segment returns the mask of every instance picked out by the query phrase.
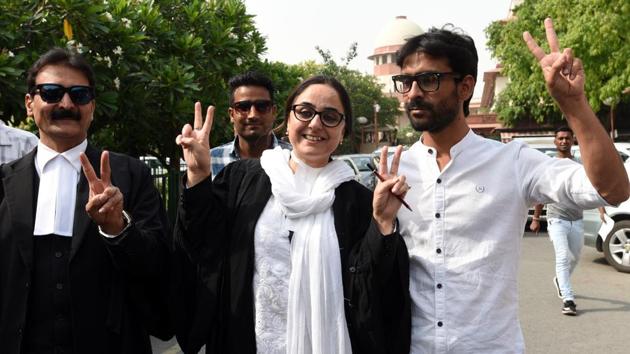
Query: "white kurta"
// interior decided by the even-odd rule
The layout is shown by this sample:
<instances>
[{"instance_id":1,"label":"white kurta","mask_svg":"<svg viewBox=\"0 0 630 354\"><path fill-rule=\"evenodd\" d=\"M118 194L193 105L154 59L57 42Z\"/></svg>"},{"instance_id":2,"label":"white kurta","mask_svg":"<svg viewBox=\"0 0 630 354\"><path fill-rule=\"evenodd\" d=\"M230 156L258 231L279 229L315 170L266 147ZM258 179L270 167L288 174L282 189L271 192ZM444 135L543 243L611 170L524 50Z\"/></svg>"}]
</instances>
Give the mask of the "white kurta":
<instances>
[{"instance_id":1,"label":"white kurta","mask_svg":"<svg viewBox=\"0 0 630 354\"><path fill-rule=\"evenodd\" d=\"M405 198L414 212L401 208L399 212L401 231L410 254L410 290L412 301L412 353L524 353L524 342L518 318L518 293L517 284L520 249L528 208L535 203L559 202L588 209L606 204L589 182L582 166L560 159L552 159L518 142L504 144L477 136L471 131L459 143L451 148L451 162L440 172L437 163L435 150L418 142L402 155L399 174L404 174L412 188Z\"/></svg>"}]
</instances>

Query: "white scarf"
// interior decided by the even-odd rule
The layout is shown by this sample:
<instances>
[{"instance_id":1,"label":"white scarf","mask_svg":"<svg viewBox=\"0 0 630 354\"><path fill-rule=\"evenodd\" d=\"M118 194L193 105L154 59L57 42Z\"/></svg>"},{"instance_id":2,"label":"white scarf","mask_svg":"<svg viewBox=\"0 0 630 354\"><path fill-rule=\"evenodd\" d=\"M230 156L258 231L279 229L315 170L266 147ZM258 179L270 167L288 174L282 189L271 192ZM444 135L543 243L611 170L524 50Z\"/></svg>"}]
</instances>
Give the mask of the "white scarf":
<instances>
[{"instance_id":1,"label":"white scarf","mask_svg":"<svg viewBox=\"0 0 630 354\"><path fill-rule=\"evenodd\" d=\"M343 182L353 179L353 173L343 161L333 160L321 169L310 168L288 151L277 147L272 150L265 150L260 160L262 166L271 181L272 193L279 203L288 220L290 229L294 232L291 244L291 273L289 281L287 324L287 354L317 354L352 353L345 315L341 264L338 239L335 229L332 207L335 196L335 188ZM299 165L294 175L289 165L289 156ZM303 183L309 179L312 183Z\"/></svg>"}]
</instances>

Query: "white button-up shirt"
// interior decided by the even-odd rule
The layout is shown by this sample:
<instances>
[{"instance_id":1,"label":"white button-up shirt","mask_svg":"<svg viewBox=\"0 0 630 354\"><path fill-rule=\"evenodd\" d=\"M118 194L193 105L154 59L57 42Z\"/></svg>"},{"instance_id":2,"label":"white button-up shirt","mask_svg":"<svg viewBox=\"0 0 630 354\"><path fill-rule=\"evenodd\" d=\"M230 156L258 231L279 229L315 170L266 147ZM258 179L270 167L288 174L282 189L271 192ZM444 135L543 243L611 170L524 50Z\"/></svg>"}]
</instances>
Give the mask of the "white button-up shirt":
<instances>
[{"instance_id":1,"label":"white button-up shirt","mask_svg":"<svg viewBox=\"0 0 630 354\"><path fill-rule=\"evenodd\" d=\"M410 290L412 301L412 353L524 353L524 342L518 318L518 292L517 285L520 245L529 206L537 203L559 202L588 209L606 204L589 182L582 166L563 159L552 159L518 142L504 144L480 137L470 131L461 141L450 149L451 160L441 172L438 167L435 149L418 142L402 154L399 173L405 175L411 188L404 199L412 206L413 212L401 207L399 212L400 228L410 254Z\"/></svg>"},{"instance_id":2,"label":"white button-up shirt","mask_svg":"<svg viewBox=\"0 0 630 354\"><path fill-rule=\"evenodd\" d=\"M33 134L19 129L6 126L2 120L0 120L0 165L17 159L28 153L37 145L38 141L37 137Z\"/></svg>"}]
</instances>

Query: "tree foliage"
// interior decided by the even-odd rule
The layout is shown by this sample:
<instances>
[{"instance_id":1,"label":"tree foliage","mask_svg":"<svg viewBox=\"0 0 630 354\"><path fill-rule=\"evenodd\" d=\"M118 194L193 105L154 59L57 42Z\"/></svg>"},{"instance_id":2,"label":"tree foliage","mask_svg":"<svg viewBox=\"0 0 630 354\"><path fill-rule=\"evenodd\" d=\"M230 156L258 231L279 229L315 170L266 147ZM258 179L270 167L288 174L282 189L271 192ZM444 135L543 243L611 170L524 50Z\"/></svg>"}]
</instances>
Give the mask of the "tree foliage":
<instances>
[{"instance_id":1,"label":"tree foliage","mask_svg":"<svg viewBox=\"0 0 630 354\"><path fill-rule=\"evenodd\" d=\"M333 59L330 51L315 47L325 63L319 65L312 62L302 64L306 76L321 74L332 76L338 79L345 87L350 95L353 111L353 131L350 136L337 150L339 154L356 152L360 141L361 124L357 121L357 117L366 117L371 122L374 115L374 104L378 104L380 108L378 115L378 125L382 127L389 125L396 125L395 121L398 114L398 99L387 96L382 92L382 86L374 76L365 74L348 68L348 64L357 56L357 43L352 43L345 57L341 59L341 65Z\"/></svg>"},{"instance_id":2,"label":"tree foliage","mask_svg":"<svg viewBox=\"0 0 630 354\"><path fill-rule=\"evenodd\" d=\"M96 74L97 109L91 129L91 140L102 146L134 155L153 154L163 161L170 156L172 161L179 161L180 150L174 143L174 139L183 124L192 121L194 101L201 100L204 106L214 104L217 108L212 138L212 144L232 138L232 128L226 113L228 100L226 79L259 62L259 54L265 50L265 43L242 2L237 0L193 0L184 2L176 0L65 0L37 1L5 0L0 3L0 97L2 116L16 124L26 119L24 110L25 70L42 54L54 46L66 47L82 53L94 67Z\"/></svg>"},{"instance_id":3,"label":"tree foliage","mask_svg":"<svg viewBox=\"0 0 630 354\"><path fill-rule=\"evenodd\" d=\"M501 118L507 125L513 125L520 120L533 118L538 122L554 123L561 119L561 114L546 90L541 71L535 59L529 52L522 38L523 31L530 31L541 47L548 51L543 23L545 17L551 17L562 48L571 47L575 55L583 61L586 77L586 91L590 103L596 112L602 109L602 104L613 105L630 100L629 95L623 95L623 90L630 86L630 66L627 61L630 56L630 3L626 0L526 0L515 9L515 19L495 22L485 30L489 38L488 47L493 51L493 55L503 64L503 74L510 78L510 83L497 99L496 110Z\"/></svg>"}]
</instances>

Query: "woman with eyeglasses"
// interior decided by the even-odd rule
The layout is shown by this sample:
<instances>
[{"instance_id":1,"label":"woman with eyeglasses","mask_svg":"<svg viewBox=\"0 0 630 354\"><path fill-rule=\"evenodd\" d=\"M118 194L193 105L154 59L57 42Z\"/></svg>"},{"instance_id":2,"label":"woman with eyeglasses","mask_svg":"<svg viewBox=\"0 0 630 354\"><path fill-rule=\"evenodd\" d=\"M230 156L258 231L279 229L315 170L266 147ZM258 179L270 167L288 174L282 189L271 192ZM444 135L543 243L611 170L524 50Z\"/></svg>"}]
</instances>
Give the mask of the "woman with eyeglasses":
<instances>
[{"instance_id":1,"label":"woman with eyeglasses","mask_svg":"<svg viewBox=\"0 0 630 354\"><path fill-rule=\"evenodd\" d=\"M212 181L210 176L209 137L215 108L209 107L203 123L200 103L196 105L194 128L187 124L177 138L187 164L186 187L182 195L176 227L176 238L199 266L204 282L215 296L212 328L208 328L207 352L228 353L409 353L410 319L408 284L408 254L404 243L397 230L395 216L408 189L404 176L396 176L401 152L398 147L389 170L384 149L379 170L383 180L375 189L374 194L355 180L353 173L343 161L332 160L331 155L352 129L352 111L348 92L335 78L316 76L302 82L288 98L285 111L287 133L294 150L267 149L260 159L241 160L230 164Z\"/></svg>"}]
</instances>

